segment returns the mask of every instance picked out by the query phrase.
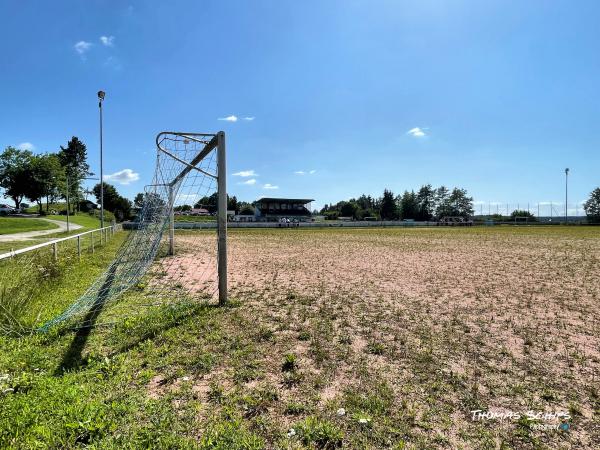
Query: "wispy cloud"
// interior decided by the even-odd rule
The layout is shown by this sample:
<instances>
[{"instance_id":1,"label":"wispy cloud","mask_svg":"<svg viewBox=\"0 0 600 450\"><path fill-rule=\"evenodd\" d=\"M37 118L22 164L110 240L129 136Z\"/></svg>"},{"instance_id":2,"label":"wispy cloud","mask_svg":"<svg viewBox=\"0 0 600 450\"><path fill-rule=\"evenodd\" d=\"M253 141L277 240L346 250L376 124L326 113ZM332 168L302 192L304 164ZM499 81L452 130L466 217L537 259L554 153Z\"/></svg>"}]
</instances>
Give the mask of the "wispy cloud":
<instances>
[{"instance_id":1,"label":"wispy cloud","mask_svg":"<svg viewBox=\"0 0 600 450\"><path fill-rule=\"evenodd\" d=\"M299 170L294 172L294 174L303 176L304 175L312 175L316 173L316 169L315 171L314 169L309 171Z\"/></svg>"},{"instance_id":2,"label":"wispy cloud","mask_svg":"<svg viewBox=\"0 0 600 450\"><path fill-rule=\"evenodd\" d=\"M239 183L239 184L248 185L252 185L256 184L257 180L253 178L245 181Z\"/></svg>"},{"instance_id":3,"label":"wispy cloud","mask_svg":"<svg viewBox=\"0 0 600 450\"><path fill-rule=\"evenodd\" d=\"M241 171L234 173L233 172L233 176L247 177L256 177L259 175L253 170L243 170L245 171Z\"/></svg>"},{"instance_id":4,"label":"wispy cloud","mask_svg":"<svg viewBox=\"0 0 600 450\"><path fill-rule=\"evenodd\" d=\"M273 185L269 183L267 183L263 185L263 189L271 190L278 189L279 189L279 186Z\"/></svg>"},{"instance_id":5,"label":"wispy cloud","mask_svg":"<svg viewBox=\"0 0 600 450\"><path fill-rule=\"evenodd\" d=\"M99 41L105 46L109 47L113 47L115 38L114 36L100 36Z\"/></svg>"},{"instance_id":6,"label":"wispy cloud","mask_svg":"<svg viewBox=\"0 0 600 450\"><path fill-rule=\"evenodd\" d=\"M17 145L17 149L22 150L26 150L31 151L35 150L35 146L32 143L28 142L24 142Z\"/></svg>"},{"instance_id":7,"label":"wispy cloud","mask_svg":"<svg viewBox=\"0 0 600 450\"><path fill-rule=\"evenodd\" d=\"M123 185L127 185L135 181L139 180L140 177L138 173L135 172L130 169L123 169L123 170L116 172L112 174L104 175L104 181L112 181Z\"/></svg>"},{"instance_id":8,"label":"wispy cloud","mask_svg":"<svg viewBox=\"0 0 600 450\"><path fill-rule=\"evenodd\" d=\"M73 47L76 52L83 58L86 52L89 51L93 44L82 40L82 41L77 42Z\"/></svg>"},{"instance_id":9,"label":"wispy cloud","mask_svg":"<svg viewBox=\"0 0 600 450\"><path fill-rule=\"evenodd\" d=\"M233 122L231 123L239 121L238 120L238 117L234 115L231 115L226 117L220 118L218 118L218 120L222 121Z\"/></svg>"},{"instance_id":10,"label":"wispy cloud","mask_svg":"<svg viewBox=\"0 0 600 450\"><path fill-rule=\"evenodd\" d=\"M242 118L244 119L242 120L247 121L252 121L256 118L253 116L247 116Z\"/></svg>"},{"instance_id":11,"label":"wispy cloud","mask_svg":"<svg viewBox=\"0 0 600 450\"><path fill-rule=\"evenodd\" d=\"M411 135L411 136L419 138L421 137L425 137L426 135L427 134L425 132L426 128L415 127L408 131L407 134Z\"/></svg>"}]
</instances>

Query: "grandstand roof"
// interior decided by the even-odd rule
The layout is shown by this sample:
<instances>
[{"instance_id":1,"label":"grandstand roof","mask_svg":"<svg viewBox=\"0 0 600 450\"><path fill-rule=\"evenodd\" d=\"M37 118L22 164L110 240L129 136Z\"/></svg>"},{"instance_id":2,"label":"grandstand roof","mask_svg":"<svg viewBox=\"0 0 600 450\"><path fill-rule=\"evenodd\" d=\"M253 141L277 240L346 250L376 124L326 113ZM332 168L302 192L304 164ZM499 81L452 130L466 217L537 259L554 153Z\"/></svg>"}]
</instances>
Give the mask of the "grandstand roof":
<instances>
[{"instance_id":1,"label":"grandstand roof","mask_svg":"<svg viewBox=\"0 0 600 450\"><path fill-rule=\"evenodd\" d=\"M259 199L255 202L284 202L297 203L301 203L303 204L312 202L315 199L308 199L286 198L276 198L264 197Z\"/></svg>"}]
</instances>

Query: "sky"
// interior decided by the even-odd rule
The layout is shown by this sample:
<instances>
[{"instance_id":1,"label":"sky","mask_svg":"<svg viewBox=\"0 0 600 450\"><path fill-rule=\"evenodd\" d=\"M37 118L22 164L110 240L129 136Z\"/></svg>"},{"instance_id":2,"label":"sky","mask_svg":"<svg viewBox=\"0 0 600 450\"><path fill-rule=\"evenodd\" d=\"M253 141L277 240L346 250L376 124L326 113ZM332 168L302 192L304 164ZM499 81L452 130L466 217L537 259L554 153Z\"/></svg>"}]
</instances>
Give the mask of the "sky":
<instances>
[{"instance_id":1,"label":"sky","mask_svg":"<svg viewBox=\"0 0 600 450\"><path fill-rule=\"evenodd\" d=\"M600 1L431 1L188 1L84 1L24 2L0 0L0 16L6 18L0 31L0 147L19 146L40 153L56 151L75 135L87 145L92 171L99 173L98 89L106 91L104 106L104 172L121 193L131 198L152 180L155 159L154 138L162 130L227 133L228 192L250 202L262 196L313 198L313 208L364 194L379 196L386 187L397 193L427 184L465 187L479 206L512 203L564 202L565 167L569 167L569 202L582 202L600 183L600 49Z\"/></svg>"}]
</instances>

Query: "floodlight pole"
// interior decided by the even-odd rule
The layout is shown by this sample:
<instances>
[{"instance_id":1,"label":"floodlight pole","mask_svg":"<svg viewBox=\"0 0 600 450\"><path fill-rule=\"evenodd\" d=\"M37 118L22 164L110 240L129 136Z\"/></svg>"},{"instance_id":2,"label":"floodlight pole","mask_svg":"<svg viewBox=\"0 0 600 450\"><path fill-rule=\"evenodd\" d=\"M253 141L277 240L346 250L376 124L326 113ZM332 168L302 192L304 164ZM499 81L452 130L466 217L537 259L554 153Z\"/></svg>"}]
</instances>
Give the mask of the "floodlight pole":
<instances>
[{"instance_id":1,"label":"floodlight pole","mask_svg":"<svg viewBox=\"0 0 600 450\"><path fill-rule=\"evenodd\" d=\"M565 226L568 222L568 180L569 168L566 168L565 171Z\"/></svg>"},{"instance_id":2,"label":"floodlight pole","mask_svg":"<svg viewBox=\"0 0 600 450\"><path fill-rule=\"evenodd\" d=\"M70 232L70 226L69 207L69 181L70 183L69 177L68 170L66 173L66 200L67 206L66 210L67 228L67 232Z\"/></svg>"},{"instance_id":3,"label":"floodlight pole","mask_svg":"<svg viewBox=\"0 0 600 450\"><path fill-rule=\"evenodd\" d=\"M218 178L217 182L218 194L218 277L219 299L219 304L224 306L227 302L227 202L226 179L226 160L225 133L221 130L217 135L217 152Z\"/></svg>"},{"instance_id":4,"label":"floodlight pole","mask_svg":"<svg viewBox=\"0 0 600 450\"><path fill-rule=\"evenodd\" d=\"M103 119L102 106L105 95L105 91L98 91L97 95L99 100L99 111L100 143L100 207L101 209L100 214L101 228L104 228L104 205L103 172Z\"/></svg>"}]
</instances>

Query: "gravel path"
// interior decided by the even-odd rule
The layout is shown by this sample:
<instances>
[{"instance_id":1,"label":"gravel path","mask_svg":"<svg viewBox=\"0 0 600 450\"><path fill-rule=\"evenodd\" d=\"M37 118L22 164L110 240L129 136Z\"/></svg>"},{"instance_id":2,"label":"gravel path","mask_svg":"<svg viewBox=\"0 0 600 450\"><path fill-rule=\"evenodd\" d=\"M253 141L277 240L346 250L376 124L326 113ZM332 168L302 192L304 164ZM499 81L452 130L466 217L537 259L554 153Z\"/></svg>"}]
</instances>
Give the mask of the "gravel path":
<instances>
[{"instance_id":1,"label":"gravel path","mask_svg":"<svg viewBox=\"0 0 600 450\"><path fill-rule=\"evenodd\" d=\"M0 235L0 242L25 241L33 239L42 236L67 231L67 226L66 222L51 219L39 218L46 221L56 225L58 228L47 230L42 230L16 233ZM83 226L71 223L69 229L74 230L82 228Z\"/></svg>"}]
</instances>

